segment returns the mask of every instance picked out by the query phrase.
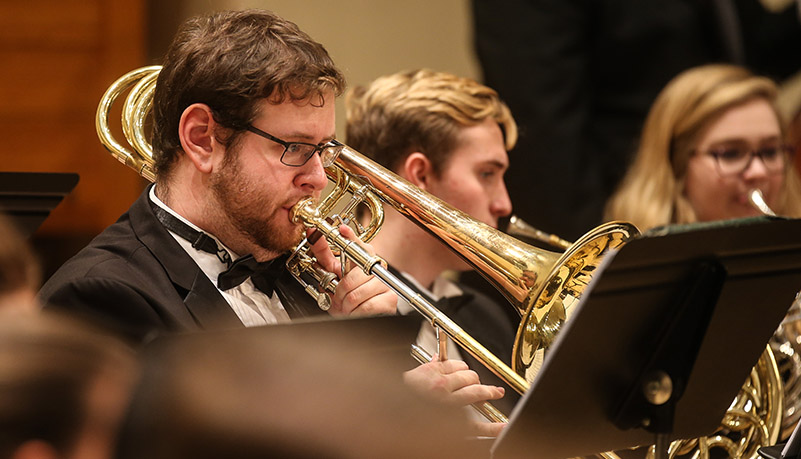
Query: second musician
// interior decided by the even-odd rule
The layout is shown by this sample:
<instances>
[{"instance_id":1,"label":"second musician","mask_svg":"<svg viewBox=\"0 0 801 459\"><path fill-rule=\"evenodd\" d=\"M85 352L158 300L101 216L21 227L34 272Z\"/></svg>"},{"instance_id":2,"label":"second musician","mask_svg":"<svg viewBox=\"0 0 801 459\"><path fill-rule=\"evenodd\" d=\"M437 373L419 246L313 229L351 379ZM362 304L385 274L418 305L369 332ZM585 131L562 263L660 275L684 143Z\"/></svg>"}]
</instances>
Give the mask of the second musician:
<instances>
[{"instance_id":1,"label":"second musician","mask_svg":"<svg viewBox=\"0 0 801 459\"><path fill-rule=\"evenodd\" d=\"M413 184L482 222L497 228L499 218L510 215L512 207L503 178L509 166L508 152L516 142L517 128L510 112L495 91L472 80L447 73L423 69L382 76L365 87L358 87L346 96L347 116L346 143ZM445 272L471 269L451 249L390 207L385 212L385 223L372 244L390 265L466 331L495 355L509 360L517 325L510 322L502 309L511 305L498 305L474 288L448 280ZM448 358L465 359L471 369L479 373L482 381L500 385L501 381L470 356L449 342ZM436 353L437 347L433 329L425 322L418 341L430 354ZM515 391L508 389L503 401L493 402L508 413L518 397ZM411 307L401 300L398 311L405 314L411 313Z\"/></svg>"}]
</instances>

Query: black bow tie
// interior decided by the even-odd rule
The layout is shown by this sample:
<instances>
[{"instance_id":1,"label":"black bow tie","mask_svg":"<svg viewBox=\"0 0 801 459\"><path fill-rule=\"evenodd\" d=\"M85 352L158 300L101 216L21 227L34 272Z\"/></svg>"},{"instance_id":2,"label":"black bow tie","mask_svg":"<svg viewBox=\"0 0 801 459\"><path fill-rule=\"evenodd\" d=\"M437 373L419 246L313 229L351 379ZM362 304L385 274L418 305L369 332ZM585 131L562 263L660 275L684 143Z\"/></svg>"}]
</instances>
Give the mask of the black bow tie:
<instances>
[{"instance_id":1,"label":"black bow tie","mask_svg":"<svg viewBox=\"0 0 801 459\"><path fill-rule=\"evenodd\" d=\"M219 245L212 237L202 232L194 229L151 201L150 203L156 217L165 227L191 243L193 248L216 255L221 262L227 265L228 269L219 274L217 286L221 290L227 290L237 286L249 278L251 278L256 288L268 295L272 295L275 288L275 282L282 272L286 260L285 256L266 262L257 262L252 255L243 256L233 262L227 250Z\"/></svg>"},{"instance_id":2,"label":"black bow tie","mask_svg":"<svg viewBox=\"0 0 801 459\"><path fill-rule=\"evenodd\" d=\"M434 303L437 308L447 315L451 315L456 313L463 307L473 301L474 297L471 293L464 293L463 294L455 296L441 298Z\"/></svg>"},{"instance_id":3,"label":"black bow tie","mask_svg":"<svg viewBox=\"0 0 801 459\"><path fill-rule=\"evenodd\" d=\"M418 293L427 301L445 314L447 315L456 313L459 309L474 300L474 295L464 292L459 295L447 297L443 297L438 300L434 300L427 292L417 287L414 282L407 283L408 287ZM389 265L388 269L392 274L401 279L407 277L391 265Z\"/></svg>"},{"instance_id":4,"label":"black bow tie","mask_svg":"<svg viewBox=\"0 0 801 459\"><path fill-rule=\"evenodd\" d=\"M254 259L252 255L247 255L239 258L233 262L229 268L218 275L217 284L218 288L222 290L228 290L239 285L250 278L257 289L271 297L275 288L275 283L283 271L286 257L282 257L266 262L259 262Z\"/></svg>"}]
</instances>

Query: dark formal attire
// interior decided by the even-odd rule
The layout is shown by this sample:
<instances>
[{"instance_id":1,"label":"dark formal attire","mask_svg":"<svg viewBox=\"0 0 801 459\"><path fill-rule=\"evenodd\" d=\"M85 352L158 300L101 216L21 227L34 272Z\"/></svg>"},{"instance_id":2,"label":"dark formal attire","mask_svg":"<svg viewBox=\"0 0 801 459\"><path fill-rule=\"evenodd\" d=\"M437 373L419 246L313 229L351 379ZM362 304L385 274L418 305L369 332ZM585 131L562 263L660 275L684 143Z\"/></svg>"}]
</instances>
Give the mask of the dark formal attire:
<instances>
[{"instance_id":1,"label":"dark formal attire","mask_svg":"<svg viewBox=\"0 0 801 459\"><path fill-rule=\"evenodd\" d=\"M120 219L97 236L90 244L69 260L45 283L40 292L40 299L47 307L62 308L88 317L136 342L140 342L161 332L172 332L239 328L245 326L215 285L157 218L150 200L149 187ZM305 294L289 273L284 270L279 276L276 289L283 305L290 317L300 317L322 313L309 296Z\"/></svg>"}]
</instances>

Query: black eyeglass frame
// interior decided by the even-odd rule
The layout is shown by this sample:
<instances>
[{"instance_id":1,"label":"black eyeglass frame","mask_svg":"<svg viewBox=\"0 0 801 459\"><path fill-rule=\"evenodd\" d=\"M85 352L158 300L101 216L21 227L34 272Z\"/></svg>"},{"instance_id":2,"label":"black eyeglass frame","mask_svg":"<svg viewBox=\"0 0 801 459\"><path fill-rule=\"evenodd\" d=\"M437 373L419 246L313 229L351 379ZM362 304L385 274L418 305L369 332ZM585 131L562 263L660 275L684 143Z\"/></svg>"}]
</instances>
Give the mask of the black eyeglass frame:
<instances>
[{"instance_id":1,"label":"black eyeglass frame","mask_svg":"<svg viewBox=\"0 0 801 459\"><path fill-rule=\"evenodd\" d=\"M328 167L332 165L345 145L333 140L323 145L317 145L305 142L287 142L249 124L246 129L255 134L279 144L284 147L280 160L282 164L292 167L300 167L306 164L311 157L316 153L320 153L322 163L323 167ZM304 153L302 162L298 164L286 161L286 156L290 149L295 146L301 146L311 148L308 153ZM323 153L329 151L331 154L324 155Z\"/></svg>"},{"instance_id":2,"label":"black eyeglass frame","mask_svg":"<svg viewBox=\"0 0 801 459\"><path fill-rule=\"evenodd\" d=\"M792 146L785 144L775 146L779 153L783 155L783 159L784 163L780 169L774 170L769 167L763 156L763 151L774 147L765 147L756 149L748 150L749 157L748 160L740 170L733 172L724 173L722 169L721 161L720 157L723 155L722 148L711 148L704 153L714 158L717 171L721 177L732 177L743 173L749 168L755 157L759 157L767 171L772 174L783 173L792 161L794 150Z\"/></svg>"}]
</instances>

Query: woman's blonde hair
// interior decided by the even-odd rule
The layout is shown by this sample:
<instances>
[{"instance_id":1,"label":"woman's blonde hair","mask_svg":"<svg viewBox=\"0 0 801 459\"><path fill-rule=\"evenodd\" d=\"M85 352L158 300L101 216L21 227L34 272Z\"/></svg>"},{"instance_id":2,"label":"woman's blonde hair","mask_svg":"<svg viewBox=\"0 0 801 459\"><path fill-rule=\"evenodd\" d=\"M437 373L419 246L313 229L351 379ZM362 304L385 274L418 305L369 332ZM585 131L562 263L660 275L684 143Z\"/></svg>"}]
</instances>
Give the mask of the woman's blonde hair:
<instances>
[{"instance_id":1,"label":"woman's blonde hair","mask_svg":"<svg viewBox=\"0 0 801 459\"><path fill-rule=\"evenodd\" d=\"M757 76L739 66L716 64L698 67L684 71L669 82L656 99L646 119L637 153L631 166L616 192L607 203L605 214L606 220L624 220L632 222L642 230L670 223L689 223L697 220L695 213L684 194L685 179L688 162L697 143L705 130L729 109L755 99L764 99L771 104L784 133L784 126L775 102L777 91L776 85L769 79ZM801 217L801 183L794 168L789 165L785 174L784 185L776 210L781 215Z\"/></svg>"}]
</instances>

